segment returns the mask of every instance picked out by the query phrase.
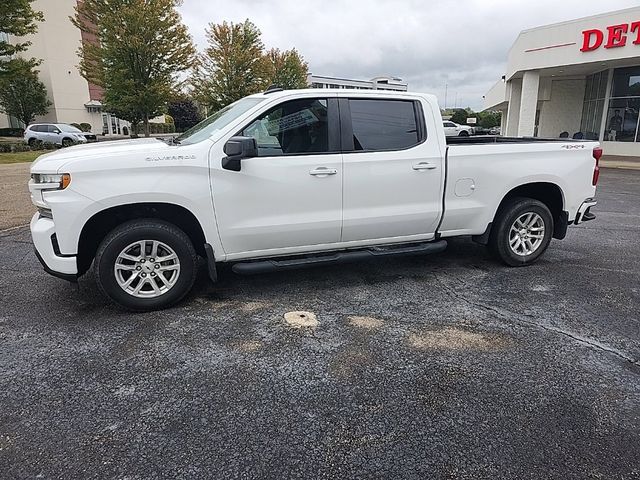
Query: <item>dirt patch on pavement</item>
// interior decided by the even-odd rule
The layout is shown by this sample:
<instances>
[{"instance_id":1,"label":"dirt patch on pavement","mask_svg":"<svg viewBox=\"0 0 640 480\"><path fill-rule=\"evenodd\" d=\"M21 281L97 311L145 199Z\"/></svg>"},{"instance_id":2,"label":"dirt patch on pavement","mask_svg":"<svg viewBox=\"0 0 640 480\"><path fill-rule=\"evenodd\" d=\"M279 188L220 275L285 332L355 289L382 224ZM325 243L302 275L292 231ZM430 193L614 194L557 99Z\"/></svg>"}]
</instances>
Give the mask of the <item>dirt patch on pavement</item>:
<instances>
[{"instance_id":1,"label":"dirt patch on pavement","mask_svg":"<svg viewBox=\"0 0 640 480\"><path fill-rule=\"evenodd\" d=\"M234 348L243 353L249 353L254 352L259 350L263 347L263 343L258 340L247 340L245 341L239 341L232 344Z\"/></svg>"},{"instance_id":2,"label":"dirt patch on pavement","mask_svg":"<svg viewBox=\"0 0 640 480\"><path fill-rule=\"evenodd\" d=\"M378 329L383 326L383 321L377 318L365 316L351 316L347 318L350 324L351 325L360 328L370 330L374 330Z\"/></svg>"},{"instance_id":3,"label":"dirt patch on pavement","mask_svg":"<svg viewBox=\"0 0 640 480\"><path fill-rule=\"evenodd\" d=\"M294 311L292 312L288 312L284 314L284 318L286 323L290 326L296 328L312 328L316 327L319 323L315 314L311 312L301 311Z\"/></svg>"},{"instance_id":4,"label":"dirt patch on pavement","mask_svg":"<svg viewBox=\"0 0 640 480\"><path fill-rule=\"evenodd\" d=\"M19 163L17 164L0 165L0 175L1 181L0 188L2 192L0 196L0 231L23 225L28 224L35 211L35 207L31 203L28 187L30 163Z\"/></svg>"},{"instance_id":5,"label":"dirt patch on pavement","mask_svg":"<svg viewBox=\"0 0 640 480\"><path fill-rule=\"evenodd\" d=\"M269 303L256 301L248 301L250 302L242 303L239 307L240 310L245 313L253 313L262 310L271 306L273 304Z\"/></svg>"},{"instance_id":6,"label":"dirt patch on pavement","mask_svg":"<svg viewBox=\"0 0 640 480\"><path fill-rule=\"evenodd\" d=\"M508 345L509 340L502 336L498 335L494 335L482 334L452 327L448 327L440 330L430 330L411 334L408 339L411 346L418 349L431 350L479 350L484 351L500 349Z\"/></svg>"}]
</instances>

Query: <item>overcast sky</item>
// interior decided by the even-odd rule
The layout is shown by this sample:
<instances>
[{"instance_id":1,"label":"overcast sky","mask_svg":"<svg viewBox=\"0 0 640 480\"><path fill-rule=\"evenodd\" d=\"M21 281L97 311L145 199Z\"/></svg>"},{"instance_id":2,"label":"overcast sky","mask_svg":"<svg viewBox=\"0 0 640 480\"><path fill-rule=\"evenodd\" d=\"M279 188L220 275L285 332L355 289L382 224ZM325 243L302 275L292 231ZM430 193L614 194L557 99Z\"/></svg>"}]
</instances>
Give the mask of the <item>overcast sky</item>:
<instances>
[{"instance_id":1,"label":"overcast sky","mask_svg":"<svg viewBox=\"0 0 640 480\"><path fill-rule=\"evenodd\" d=\"M265 46L283 50L296 47L308 63L310 72L321 75L360 79L369 79L379 75L394 75L408 82L410 90L436 94L444 105L445 84L448 85L447 106L481 108L482 97L504 72L508 50L521 30L547 24L635 6L638 0L595 1L591 0L439 0L398 0L394 1L366 0L185 0L180 10L200 50L205 46L205 27L210 22L220 23L224 20L238 22L248 18L260 28Z\"/></svg>"}]
</instances>

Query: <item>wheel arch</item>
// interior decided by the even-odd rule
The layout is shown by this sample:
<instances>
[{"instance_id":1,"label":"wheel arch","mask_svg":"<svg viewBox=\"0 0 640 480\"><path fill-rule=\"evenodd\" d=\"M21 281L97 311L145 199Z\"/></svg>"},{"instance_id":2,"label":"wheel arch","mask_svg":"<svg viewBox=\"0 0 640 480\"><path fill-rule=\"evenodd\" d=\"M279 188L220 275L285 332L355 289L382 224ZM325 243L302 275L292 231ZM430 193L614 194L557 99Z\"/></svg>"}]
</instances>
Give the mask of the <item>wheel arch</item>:
<instances>
[{"instance_id":1,"label":"wheel arch","mask_svg":"<svg viewBox=\"0 0 640 480\"><path fill-rule=\"evenodd\" d=\"M126 221L144 218L157 218L173 224L185 232L192 242L194 248L199 255L205 256L205 235L202 226L194 214L185 207L171 203L153 202L117 205L107 208L96 213L84 224L79 237L77 262L78 270L78 275L84 274L90 267L100 243L109 232Z\"/></svg>"},{"instance_id":2,"label":"wheel arch","mask_svg":"<svg viewBox=\"0 0 640 480\"><path fill-rule=\"evenodd\" d=\"M535 199L541 202L547 206L551 212L554 222L554 227L553 238L564 239L568 225L568 212L564 210L565 198L562 188L558 184L550 182L529 182L514 187L504 195L494 214L492 222L488 224L486 231L481 235L472 236L475 241L484 245L488 244L492 226L505 205L513 198L522 197Z\"/></svg>"}]
</instances>

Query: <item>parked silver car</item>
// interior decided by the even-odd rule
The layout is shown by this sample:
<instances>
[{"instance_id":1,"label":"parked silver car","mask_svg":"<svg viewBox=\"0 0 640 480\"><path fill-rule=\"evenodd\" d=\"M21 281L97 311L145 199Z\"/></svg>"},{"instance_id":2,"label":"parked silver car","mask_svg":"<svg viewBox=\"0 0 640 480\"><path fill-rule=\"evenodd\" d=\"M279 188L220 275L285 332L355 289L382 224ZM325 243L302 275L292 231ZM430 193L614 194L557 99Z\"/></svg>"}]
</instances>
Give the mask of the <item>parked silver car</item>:
<instances>
[{"instance_id":1,"label":"parked silver car","mask_svg":"<svg viewBox=\"0 0 640 480\"><path fill-rule=\"evenodd\" d=\"M47 142L62 146L69 146L75 143L84 143L97 141L96 135L89 132L83 132L79 129L71 125L60 123L40 123L30 125L25 129L24 138L25 142L32 146L37 141Z\"/></svg>"}]
</instances>

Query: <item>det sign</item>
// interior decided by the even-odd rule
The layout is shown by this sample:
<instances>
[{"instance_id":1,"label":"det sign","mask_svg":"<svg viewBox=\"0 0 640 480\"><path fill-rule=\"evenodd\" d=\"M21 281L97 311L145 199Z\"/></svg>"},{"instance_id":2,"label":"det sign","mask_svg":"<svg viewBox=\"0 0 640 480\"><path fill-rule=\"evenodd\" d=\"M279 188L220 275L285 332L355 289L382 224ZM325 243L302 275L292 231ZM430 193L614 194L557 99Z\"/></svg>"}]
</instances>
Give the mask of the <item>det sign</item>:
<instances>
[{"instance_id":1,"label":"det sign","mask_svg":"<svg viewBox=\"0 0 640 480\"><path fill-rule=\"evenodd\" d=\"M477 122L477 118L475 117L470 117L466 119L466 123L470 125L472 124L476 124Z\"/></svg>"},{"instance_id":2,"label":"det sign","mask_svg":"<svg viewBox=\"0 0 640 480\"><path fill-rule=\"evenodd\" d=\"M635 34L635 39L632 44L640 45L640 20L629 24L619 24L606 27L606 42L603 48L615 48L625 46L627 41L627 34L631 35ZM582 52L586 52L595 50L601 47L605 39L605 32L599 29L590 29L582 32L583 38Z\"/></svg>"}]
</instances>

